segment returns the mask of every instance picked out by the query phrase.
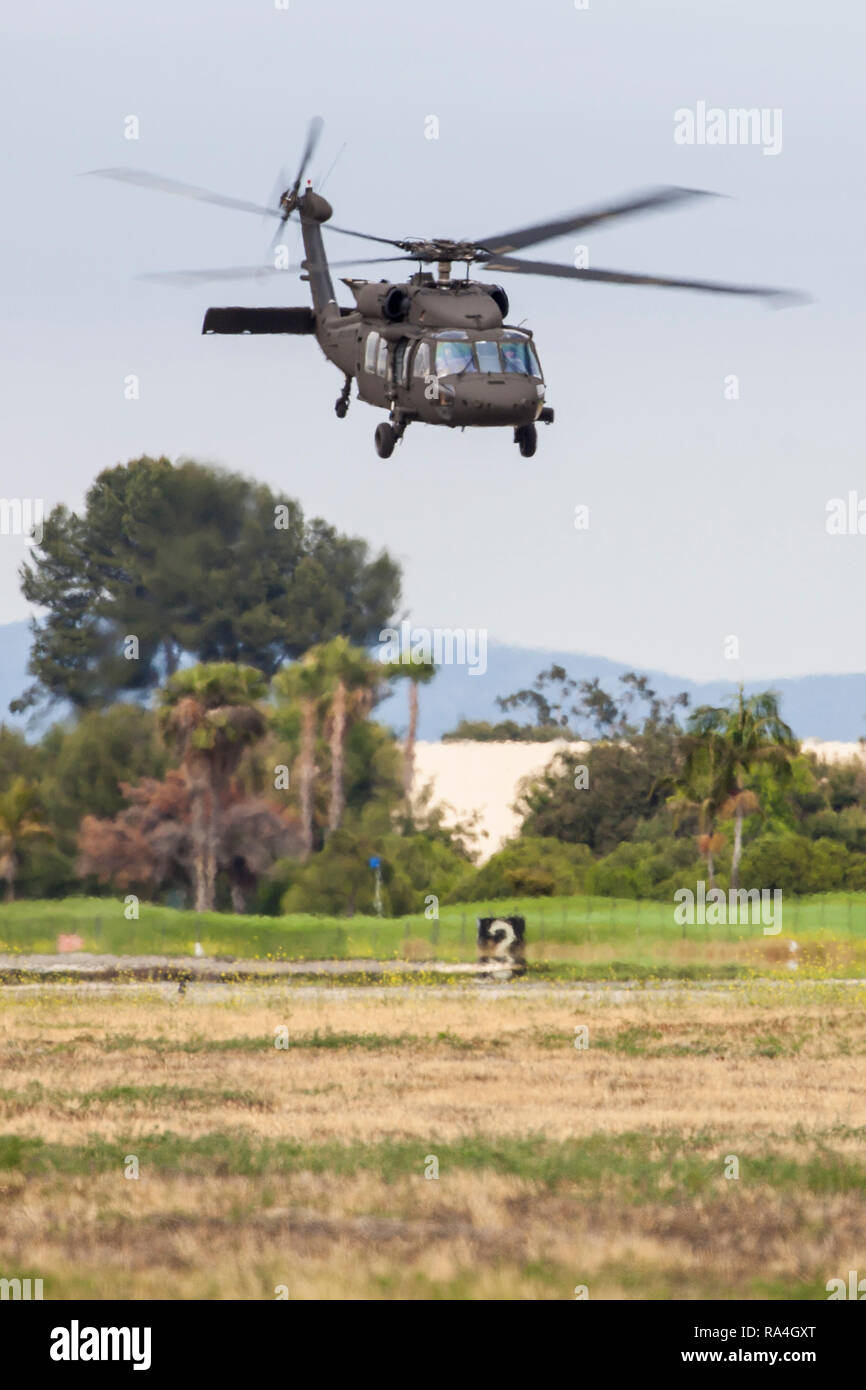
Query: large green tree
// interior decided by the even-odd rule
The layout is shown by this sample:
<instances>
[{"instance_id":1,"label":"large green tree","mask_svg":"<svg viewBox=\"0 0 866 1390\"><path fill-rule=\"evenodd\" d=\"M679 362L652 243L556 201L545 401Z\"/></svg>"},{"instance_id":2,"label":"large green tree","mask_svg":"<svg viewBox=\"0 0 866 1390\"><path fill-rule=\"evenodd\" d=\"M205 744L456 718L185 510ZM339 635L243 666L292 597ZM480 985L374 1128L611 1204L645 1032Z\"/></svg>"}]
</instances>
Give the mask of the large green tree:
<instances>
[{"instance_id":1,"label":"large green tree","mask_svg":"<svg viewBox=\"0 0 866 1390\"><path fill-rule=\"evenodd\" d=\"M632 838L639 824L664 806L664 778L676 755L672 739L667 747L654 740L637 736L628 745L617 741L600 741L583 750L568 750L552 761L540 775L528 782L517 802L524 817L521 834L536 837L550 837L572 844L585 844L595 854L608 854L619 842Z\"/></svg>"},{"instance_id":2,"label":"large green tree","mask_svg":"<svg viewBox=\"0 0 866 1390\"><path fill-rule=\"evenodd\" d=\"M243 662L270 676L285 660L297 657L313 645L341 635L358 644L373 639L394 610L399 597L399 569L386 552L371 557L366 541L341 534L321 519L306 520L298 503L246 478L187 460L174 465L168 459L143 457L101 472L91 487L81 515L58 505L45 521L43 539L21 571L23 594L44 613L34 621L30 667L35 682L12 706L20 711L48 697L86 708L110 702L122 692L148 692L177 670L184 653L202 662Z\"/></svg>"},{"instance_id":3,"label":"large green tree","mask_svg":"<svg viewBox=\"0 0 866 1390\"><path fill-rule=\"evenodd\" d=\"M559 729L572 739L590 726L596 737L587 748L568 749L525 787L518 802L524 817L522 834L585 844L596 854L605 854L634 834L639 824L655 815L664 805L666 792L679 767L681 731L677 712L689 702L684 692L662 700L649 685L647 677L630 671L619 678L621 689L611 696L596 679L573 681L561 667L553 666L539 675L532 688L498 702L504 710L529 707L535 711L539 729Z\"/></svg>"}]
</instances>

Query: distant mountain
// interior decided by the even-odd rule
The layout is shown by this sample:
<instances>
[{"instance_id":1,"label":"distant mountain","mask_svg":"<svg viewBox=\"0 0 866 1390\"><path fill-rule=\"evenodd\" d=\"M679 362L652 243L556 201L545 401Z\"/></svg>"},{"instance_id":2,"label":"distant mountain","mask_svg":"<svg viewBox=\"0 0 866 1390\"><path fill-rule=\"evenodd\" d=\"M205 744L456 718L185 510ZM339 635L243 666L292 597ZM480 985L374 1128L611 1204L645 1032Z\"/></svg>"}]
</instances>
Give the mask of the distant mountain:
<instances>
[{"instance_id":1,"label":"distant mountain","mask_svg":"<svg viewBox=\"0 0 866 1390\"><path fill-rule=\"evenodd\" d=\"M573 679L590 679L597 676L602 686L614 694L620 676L635 666L567 651L544 651L491 643L488 648L486 674L470 675L465 667L441 666L434 680L420 690L419 737L432 742L453 729L461 718L496 721L506 717L495 705L496 696L505 696L530 685L540 671L554 663L563 666ZM866 734L866 674L848 675L818 675L747 683L746 692L771 688L780 693L782 714L797 736L836 741L855 741ZM663 697L686 691L693 705L722 703L737 687L734 681L695 682L683 677L636 668L649 677L652 687ZM394 695L377 707L377 715L400 731L406 724L406 691L397 687Z\"/></svg>"},{"instance_id":2,"label":"distant mountain","mask_svg":"<svg viewBox=\"0 0 866 1390\"><path fill-rule=\"evenodd\" d=\"M497 696L504 696L530 685L540 671L554 663L563 666L575 680L596 677L613 694L620 676L634 667L627 664L568 651L544 651L490 642L487 654L487 669L484 675L470 675L466 667L442 665L431 683L420 690L419 738L436 742L462 719L495 721L503 717L495 702ZM751 682L746 690L774 688L780 693L783 716L799 737L852 742L866 735L866 674L848 675L820 675ZM29 626L23 621L0 626L0 721L22 728L25 720L9 715L8 704L28 686ZM721 703L733 691L736 683L719 681L700 683L665 673L648 671L652 686L662 697L686 690L693 705ZM404 731L407 717L407 692L400 682L392 696L377 707L377 717L392 725L398 733Z\"/></svg>"}]
</instances>

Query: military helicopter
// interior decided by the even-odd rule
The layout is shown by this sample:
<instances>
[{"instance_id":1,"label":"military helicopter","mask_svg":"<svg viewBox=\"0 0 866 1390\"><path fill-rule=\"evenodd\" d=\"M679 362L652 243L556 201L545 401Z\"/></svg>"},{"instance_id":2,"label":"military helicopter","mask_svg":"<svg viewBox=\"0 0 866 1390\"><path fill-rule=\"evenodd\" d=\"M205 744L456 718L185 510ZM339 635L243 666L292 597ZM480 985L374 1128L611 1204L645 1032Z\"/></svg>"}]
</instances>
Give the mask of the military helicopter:
<instances>
[{"instance_id":1,"label":"military helicopter","mask_svg":"<svg viewBox=\"0 0 866 1390\"><path fill-rule=\"evenodd\" d=\"M604 206L469 241L439 237L394 239L332 225L332 205L304 177L324 126L318 116L311 121L297 175L265 207L141 171L113 168L90 171L95 175L279 219L273 245L277 246L292 215L298 214L305 255L299 268L310 287L312 307L209 307L203 321L203 334L299 334L315 336L325 356L343 372L344 385L334 407L339 418L346 417L353 382L357 382L357 398L390 414L374 431L378 456L388 459L411 422L450 427L509 427L523 458L535 455L538 423L553 424L554 410L545 402L546 386L531 329L508 324L509 299L502 285L469 279L472 264L494 274L538 275L611 284L643 285L789 300L798 296L777 289L586 268L515 258L512 253L568 233L710 195L698 190L664 185ZM417 262L417 271L401 281L343 278L356 303L351 308L338 305L329 270L388 261ZM322 229L396 248L402 254L328 263ZM268 265L150 275L148 279L189 282L284 274L286 270ZM453 265L466 266L465 278L451 278Z\"/></svg>"}]
</instances>

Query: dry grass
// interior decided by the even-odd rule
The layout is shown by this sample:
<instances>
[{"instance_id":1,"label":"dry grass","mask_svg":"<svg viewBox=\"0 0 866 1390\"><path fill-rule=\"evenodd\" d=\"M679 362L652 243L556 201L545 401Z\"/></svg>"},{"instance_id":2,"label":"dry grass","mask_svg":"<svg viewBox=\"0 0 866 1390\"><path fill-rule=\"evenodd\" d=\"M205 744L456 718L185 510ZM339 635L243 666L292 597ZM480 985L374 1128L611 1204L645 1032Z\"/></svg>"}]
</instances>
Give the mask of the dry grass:
<instances>
[{"instance_id":1,"label":"dry grass","mask_svg":"<svg viewBox=\"0 0 866 1390\"><path fill-rule=\"evenodd\" d=\"M71 988L36 994L3 990L0 1018L0 1146L0 1275L42 1275L48 1297L272 1298L281 1284L295 1297L569 1298L575 1284L589 1284L591 1297L825 1297L826 1280L866 1264L864 1171L866 1018L861 991L790 985L700 993L546 991L510 997L479 991L302 993L287 987L243 987L224 999L140 988L87 996ZM725 1157L740 1158L739 1181L724 1178ZM140 1179L124 1178L124 1158L139 1158ZM589 1048L573 1047L578 1024L589 1027ZM430 1155L440 1158L438 1182L423 1176ZM288 1028L289 1048L275 1048L275 1029Z\"/></svg>"}]
</instances>

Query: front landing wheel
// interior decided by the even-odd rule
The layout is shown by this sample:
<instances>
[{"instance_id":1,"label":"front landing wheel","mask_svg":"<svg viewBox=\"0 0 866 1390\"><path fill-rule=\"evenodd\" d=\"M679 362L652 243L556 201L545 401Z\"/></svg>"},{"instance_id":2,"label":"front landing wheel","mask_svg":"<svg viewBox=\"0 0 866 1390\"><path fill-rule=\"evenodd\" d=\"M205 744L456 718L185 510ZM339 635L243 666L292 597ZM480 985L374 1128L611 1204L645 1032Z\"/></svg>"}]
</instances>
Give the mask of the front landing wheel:
<instances>
[{"instance_id":1,"label":"front landing wheel","mask_svg":"<svg viewBox=\"0 0 866 1390\"><path fill-rule=\"evenodd\" d=\"M534 422L515 428L515 441L519 447L520 454L524 457L531 457L535 455L537 444L537 431Z\"/></svg>"},{"instance_id":2,"label":"front landing wheel","mask_svg":"<svg viewBox=\"0 0 866 1390\"><path fill-rule=\"evenodd\" d=\"M396 432L389 423L383 422L376 427L374 439L377 453L381 458L387 458L392 455L397 439Z\"/></svg>"}]
</instances>

